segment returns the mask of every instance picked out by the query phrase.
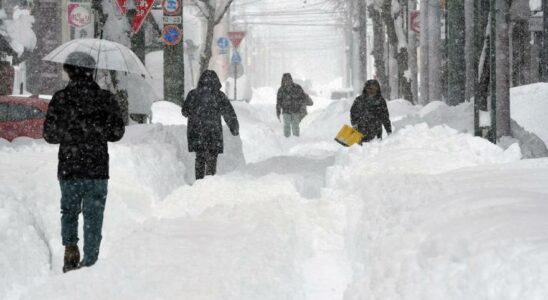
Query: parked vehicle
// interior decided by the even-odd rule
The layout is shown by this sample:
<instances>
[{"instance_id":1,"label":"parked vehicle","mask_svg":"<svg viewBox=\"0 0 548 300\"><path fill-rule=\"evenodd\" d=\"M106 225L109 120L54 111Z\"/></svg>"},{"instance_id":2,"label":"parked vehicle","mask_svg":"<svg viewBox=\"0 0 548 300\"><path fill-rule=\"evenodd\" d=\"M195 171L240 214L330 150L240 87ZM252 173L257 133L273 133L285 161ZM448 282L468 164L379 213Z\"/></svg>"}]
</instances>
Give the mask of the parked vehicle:
<instances>
[{"instance_id":1,"label":"parked vehicle","mask_svg":"<svg viewBox=\"0 0 548 300\"><path fill-rule=\"evenodd\" d=\"M43 134L43 125L48 107L48 101L40 98L29 98L14 96L0 96L0 137L11 142L14 138L24 136L34 138L42 138Z\"/></svg>"}]
</instances>

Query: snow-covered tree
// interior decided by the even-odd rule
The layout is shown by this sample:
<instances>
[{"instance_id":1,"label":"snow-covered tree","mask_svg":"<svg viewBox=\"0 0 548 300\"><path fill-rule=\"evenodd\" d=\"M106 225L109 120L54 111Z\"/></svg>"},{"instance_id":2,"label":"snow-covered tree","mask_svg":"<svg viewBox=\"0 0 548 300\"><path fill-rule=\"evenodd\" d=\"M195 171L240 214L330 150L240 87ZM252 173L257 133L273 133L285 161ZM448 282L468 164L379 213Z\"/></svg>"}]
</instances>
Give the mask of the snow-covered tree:
<instances>
[{"instance_id":1,"label":"snow-covered tree","mask_svg":"<svg viewBox=\"0 0 548 300\"><path fill-rule=\"evenodd\" d=\"M408 72L408 60L407 37L403 30L403 12L400 0L384 0L382 12L387 31L388 40L391 45L392 55L397 60L398 70L398 83L401 97L410 101L413 101L411 91L411 86L408 77L404 76L405 72Z\"/></svg>"}]
</instances>

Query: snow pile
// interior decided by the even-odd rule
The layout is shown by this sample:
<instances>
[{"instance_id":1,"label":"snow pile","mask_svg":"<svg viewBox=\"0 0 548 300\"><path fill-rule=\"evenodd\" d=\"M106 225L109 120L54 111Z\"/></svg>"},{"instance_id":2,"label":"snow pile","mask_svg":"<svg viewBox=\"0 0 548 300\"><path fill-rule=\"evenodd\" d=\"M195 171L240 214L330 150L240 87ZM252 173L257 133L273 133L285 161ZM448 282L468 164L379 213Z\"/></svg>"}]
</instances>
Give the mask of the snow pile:
<instances>
[{"instance_id":1,"label":"snow pile","mask_svg":"<svg viewBox=\"0 0 548 300\"><path fill-rule=\"evenodd\" d=\"M534 103L529 102L525 105L520 104L526 99L528 99L530 91L534 96L535 85L526 86L512 89L512 118L511 125L512 133L515 139L508 142L502 140L498 145L503 147L511 145L515 142L519 142L522 152L524 158L536 158L548 156L548 150L545 145L546 142L540 139L537 134L542 134L547 125L546 121L540 118L534 117L547 111L546 102L538 101ZM430 126L435 126L444 124L461 132L466 133L473 134L474 130L474 119L473 103L466 102L456 106L451 106L439 101L434 101L421 108L419 107L406 107L399 104L400 109L402 109L402 118L393 119L393 127L398 128L425 122ZM389 109L391 113L394 108L391 101L389 104ZM525 129L518 124L528 124L529 127ZM530 108L536 112L529 112ZM527 118L532 114L532 119ZM520 89L524 89L520 93Z\"/></svg>"},{"instance_id":2,"label":"snow pile","mask_svg":"<svg viewBox=\"0 0 548 300\"><path fill-rule=\"evenodd\" d=\"M328 171L324 196L340 202L346 207L346 243L354 275L345 295L345 300L368 299L541 299L548 294L548 288L542 282L548 279L548 270L542 267L548 262L548 237L545 231L548 222L544 216L548 213L548 191L545 186L548 175L548 160L519 161L519 150L516 144L505 151L482 139L459 133L445 126L429 128L425 123L402 129L381 142L376 141L363 147L354 147L339 151L335 164Z\"/></svg>"},{"instance_id":3,"label":"snow pile","mask_svg":"<svg viewBox=\"0 0 548 300\"><path fill-rule=\"evenodd\" d=\"M0 166L2 170L0 180L0 229L0 278L11 278L0 282L0 298L9 297L17 298L23 286L27 286L37 282L38 278L50 275L52 267L56 272L61 263L62 251L60 238L59 209L60 192L56 178L57 160L57 146L49 145L42 140L35 140L27 138L16 138L13 143L1 143L0 148ZM110 176L105 228L104 236L109 236L104 244L102 255L109 255L109 250L116 237L123 237L134 231L136 224L152 217L152 207L178 187L194 181L194 154L188 153L186 139L186 126L163 126L158 124L129 126L122 141L109 145L110 159ZM245 164L241 144L237 137L232 137L229 133L224 136L227 153L219 156L218 172L223 174Z\"/></svg>"},{"instance_id":4,"label":"snow pile","mask_svg":"<svg viewBox=\"0 0 548 300\"><path fill-rule=\"evenodd\" d=\"M252 99L253 103L251 104L262 103L268 103L272 104L272 103L276 104L276 92L277 92L274 88L268 87L263 87L259 88L253 88L252 93L253 97Z\"/></svg>"},{"instance_id":5,"label":"snow pile","mask_svg":"<svg viewBox=\"0 0 548 300\"><path fill-rule=\"evenodd\" d=\"M187 125L187 118L183 118L181 111L181 107L171 102L167 101L158 101L153 103L151 108L152 110L152 123L155 123L167 125Z\"/></svg>"},{"instance_id":6,"label":"snow pile","mask_svg":"<svg viewBox=\"0 0 548 300\"><path fill-rule=\"evenodd\" d=\"M122 154L118 157L112 159L111 170L118 158L119 164L131 174L136 174L144 185L152 188L160 200L176 187L186 183L194 182L194 168L195 154L188 152L188 144L186 138L186 126L164 126L160 124L153 125L136 125L127 127L126 134L120 143L114 144L112 156L118 155L117 151L123 151L126 155ZM223 129L224 153L219 155L218 159L217 170L219 174L227 173L245 164L241 141L239 137L232 136L226 126ZM160 115L159 120L163 119Z\"/></svg>"},{"instance_id":7,"label":"snow pile","mask_svg":"<svg viewBox=\"0 0 548 300\"><path fill-rule=\"evenodd\" d=\"M58 247L60 243L59 230L59 201L54 199L59 199L58 185L55 175L57 154L54 149L42 142L37 142L30 139L16 139L16 143L0 145L0 204L0 279L0 298L4 299L17 296L28 286L33 284L39 278L50 274L51 261L62 254Z\"/></svg>"},{"instance_id":8,"label":"snow pile","mask_svg":"<svg viewBox=\"0 0 548 300\"><path fill-rule=\"evenodd\" d=\"M526 130L534 133L541 138L544 142L548 144L548 121L546 117L548 110L548 83L538 83L529 85L517 87L511 89L511 110L512 118Z\"/></svg>"},{"instance_id":9,"label":"snow pile","mask_svg":"<svg viewBox=\"0 0 548 300\"><path fill-rule=\"evenodd\" d=\"M545 217L548 212L548 193L544 185L548 177L548 160L524 162L503 167L499 165L480 169L456 171L441 175L419 177L398 175L363 178L362 187L352 186L352 191L359 195L346 194L342 195L356 203L348 209L354 224L348 238L355 261L354 266L354 280L347 291L345 300L366 299L544 299L548 293L548 288L544 283L548 278L548 272L545 266L548 261L548 237L545 230L548 222Z\"/></svg>"},{"instance_id":10,"label":"snow pile","mask_svg":"<svg viewBox=\"0 0 548 300\"><path fill-rule=\"evenodd\" d=\"M453 129L446 126L438 126L430 128L425 123L413 126L408 126L398 131L382 141L375 140L362 147L353 147L342 150L337 159L335 166L330 169L334 174L328 179L331 184L338 182L345 184L357 180L356 184L359 185L363 182L363 178L379 173L389 175L438 174L459 168L498 163L506 163L520 160L521 156L519 147L516 143L505 151L483 139L460 133ZM342 175L346 173L353 176Z\"/></svg>"},{"instance_id":11,"label":"snow pile","mask_svg":"<svg viewBox=\"0 0 548 300\"><path fill-rule=\"evenodd\" d=\"M37 39L32 29L33 23L35 22L35 18L30 15L30 11L26 10L16 10L12 20L2 20L3 24L0 28L0 34L8 38L11 47L18 55L22 55L25 49L32 50L36 47Z\"/></svg>"}]
</instances>

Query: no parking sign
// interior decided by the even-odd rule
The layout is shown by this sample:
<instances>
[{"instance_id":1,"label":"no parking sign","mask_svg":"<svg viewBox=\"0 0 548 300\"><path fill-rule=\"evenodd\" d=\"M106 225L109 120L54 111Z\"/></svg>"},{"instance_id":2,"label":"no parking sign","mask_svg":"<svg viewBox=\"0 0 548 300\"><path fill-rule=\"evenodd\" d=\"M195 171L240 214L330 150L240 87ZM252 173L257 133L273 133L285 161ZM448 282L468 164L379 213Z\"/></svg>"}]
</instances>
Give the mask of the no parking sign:
<instances>
[{"instance_id":1,"label":"no parking sign","mask_svg":"<svg viewBox=\"0 0 548 300\"><path fill-rule=\"evenodd\" d=\"M183 36L182 31L178 26L174 25L165 25L162 31L162 38L164 42L165 43L170 46L172 46L176 45L181 41L182 37Z\"/></svg>"}]
</instances>

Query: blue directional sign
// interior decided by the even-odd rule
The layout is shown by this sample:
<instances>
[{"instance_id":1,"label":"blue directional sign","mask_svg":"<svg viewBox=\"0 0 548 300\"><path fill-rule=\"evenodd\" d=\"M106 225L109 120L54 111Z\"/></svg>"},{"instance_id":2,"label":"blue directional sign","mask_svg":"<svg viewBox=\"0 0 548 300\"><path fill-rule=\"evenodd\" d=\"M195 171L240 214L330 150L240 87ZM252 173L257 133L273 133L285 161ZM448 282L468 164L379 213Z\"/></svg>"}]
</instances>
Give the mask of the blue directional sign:
<instances>
[{"instance_id":1,"label":"blue directional sign","mask_svg":"<svg viewBox=\"0 0 548 300\"><path fill-rule=\"evenodd\" d=\"M241 57L239 53L240 52L235 51L234 52L231 59L231 63L234 64L240 64L242 61Z\"/></svg>"},{"instance_id":2,"label":"blue directional sign","mask_svg":"<svg viewBox=\"0 0 548 300\"><path fill-rule=\"evenodd\" d=\"M227 37L221 37L217 39L217 46L221 49L227 49L229 47L230 43Z\"/></svg>"}]
</instances>

